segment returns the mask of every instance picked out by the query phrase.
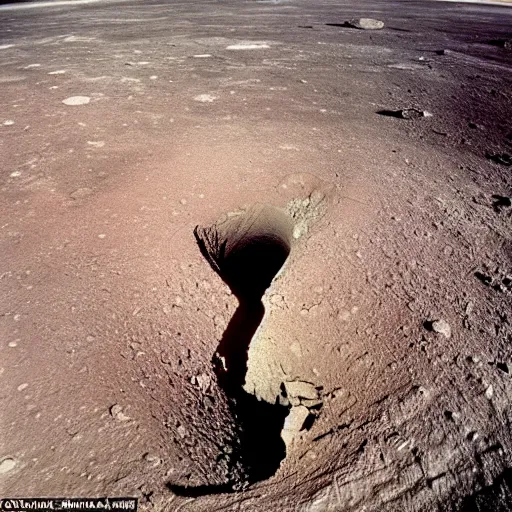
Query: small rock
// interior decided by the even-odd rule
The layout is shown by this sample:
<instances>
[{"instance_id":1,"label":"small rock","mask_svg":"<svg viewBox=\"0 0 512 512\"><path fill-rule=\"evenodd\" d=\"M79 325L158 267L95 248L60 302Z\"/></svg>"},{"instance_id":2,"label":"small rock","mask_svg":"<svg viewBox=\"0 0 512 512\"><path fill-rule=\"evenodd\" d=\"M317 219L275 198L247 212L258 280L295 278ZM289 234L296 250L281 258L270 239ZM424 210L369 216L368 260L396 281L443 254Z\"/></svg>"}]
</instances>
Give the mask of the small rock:
<instances>
[{"instance_id":1,"label":"small rock","mask_svg":"<svg viewBox=\"0 0 512 512\"><path fill-rule=\"evenodd\" d=\"M110 413L112 417L119 421L127 421L132 419L123 413L123 408L118 404L114 404L110 409Z\"/></svg>"},{"instance_id":2,"label":"small rock","mask_svg":"<svg viewBox=\"0 0 512 512\"><path fill-rule=\"evenodd\" d=\"M381 30L384 26L384 22L375 19L369 18L360 18L358 19L353 19L349 21L345 22L345 26L365 30Z\"/></svg>"},{"instance_id":3,"label":"small rock","mask_svg":"<svg viewBox=\"0 0 512 512\"><path fill-rule=\"evenodd\" d=\"M432 330L437 333L442 334L447 338L451 338L451 328L449 324L445 320L441 319L439 320L433 321L431 325L432 326Z\"/></svg>"},{"instance_id":4,"label":"small rock","mask_svg":"<svg viewBox=\"0 0 512 512\"><path fill-rule=\"evenodd\" d=\"M293 432L299 432L304 429L306 422L311 414L307 407L300 405L291 408L290 412L286 418L284 425L284 429Z\"/></svg>"},{"instance_id":5,"label":"small rock","mask_svg":"<svg viewBox=\"0 0 512 512\"><path fill-rule=\"evenodd\" d=\"M105 146L105 141L87 141L87 144L94 147L101 148Z\"/></svg>"},{"instance_id":6,"label":"small rock","mask_svg":"<svg viewBox=\"0 0 512 512\"><path fill-rule=\"evenodd\" d=\"M72 192L70 195L71 198L76 200L87 196L91 194L92 190L89 188L85 187L81 187Z\"/></svg>"},{"instance_id":7,"label":"small rock","mask_svg":"<svg viewBox=\"0 0 512 512\"><path fill-rule=\"evenodd\" d=\"M143 457L144 460L153 467L155 467L161 464L162 460L158 457L157 456L146 453Z\"/></svg>"},{"instance_id":8,"label":"small rock","mask_svg":"<svg viewBox=\"0 0 512 512\"><path fill-rule=\"evenodd\" d=\"M476 441L478 437L478 433L474 431L472 431L467 434L467 439L471 442Z\"/></svg>"},{"instance_id":9,"label":"small rock","mask_svg":"<svg viewBox=\"0 0 512 512\"><path fill-rule=\"evenodd\" d=\"M6 126L11 126L15 124L16 123L12 120L7 120L3 122L3 125Z\"/></svg>"},{"instance_id":10,"label":"small rock","mask_svg":"<svg viewBox=\"0 0 512 512\"><path fill-rule=\"evenodd\" d=\"M315 386L311 383L303 381L293 381L289 382L284 382L284 387L287 395L290 400L295 398L299 398L311 400L316 400L320 397L318 391Z\"/></svg>"},{"instance_id":11,"label":"small rock","mask_svg":"<svg viewBox=\"0 0 512 512\"><path fill-rule=\"evenodd\" d=\"M28 383L24 383L20 385L17 388L17 390L21 392L21 391L25 390L28 386Z\"/></svg>"},{"instance_id":12,"label":"small rock","mask_svg":"<svg viewBox=\"0 0 512 512\"><path fill-rule=\"evenodd\" d=\"M186 428L182 425L179 425L181 426L178 426L177 431L178 435L183 439L187 436L187 432Z\"/></svg>"},{"instance_id":13,"label":"small rock","mask_svg":"<svg viewBox=\"0 0 512 512\"><path fill-rule=\"evenodd\" d=\"M477 129L482 131L486 128L483 125L475 123L470 121L468 124L469 128L473 129Z\"/></svg>"},{"instance_id":14,"label":"small rock","mask_svg":"<svg viewBox=\"0 0 512 512\"><path fill-rule=\"evenodd\" d=\"M201 94L195 97L194 96L194 100L199 102L206 103L210 103L216 100L217 99L215 96L208 94Z\"/></svg>"},{"instance_id":15,"label":"small rock","mask_svg":"<svg viewBox=\"0 0 512 512\"><path fill-rule=\"evenodd\" d=\"M12 458L9 457L4 459L0 462L0 474L4 474L7 473L13 469L16 465L16 461Z\"/></svg>"},{"instance_id":16,"label":"small rock","mask_svg":"<svg viewBox=\"0 0 512 512\"><path fill-rule=\"evenodd\" d=\"M210 376L206 374L200 374L202 375L195 376L195 383L200 389L203 393L205 393L209 390L212 381Z\"/></svg>"},{"instance_id":17,"label":"small rock","mask_svg":"<svg viewBox=\"0 0 512 512\"><path fill-rule=\"evenodd\" d=\"M486 398L490 400L492 398L493 394L493 386L491 385L489 385L486 390L485 393Z\"/></svg>"},{"instance_id":18,"label":"small rock","mask_svg":"<svg viewBox=\"0 0 512 512\"><path fill-rule=\"evenodd\" d=\"M74 106L85 105L89 103L91 98L87 96L73 96L67 98L62 101L63 104L70 106Z\"/></svg>"},{"instance_id":19,"label":"small rock","mask_svg":"<svg viewBox=\"0 0 512 512\"><path fill-rule=\"evenodd\" d=\"M410 120L415 119L431 117L434 115L425 110L421 110L414 108L405 108L407 109L393 110L381 110L377 112L380 115L402 119Z\"/></svg>"}]
</instances>

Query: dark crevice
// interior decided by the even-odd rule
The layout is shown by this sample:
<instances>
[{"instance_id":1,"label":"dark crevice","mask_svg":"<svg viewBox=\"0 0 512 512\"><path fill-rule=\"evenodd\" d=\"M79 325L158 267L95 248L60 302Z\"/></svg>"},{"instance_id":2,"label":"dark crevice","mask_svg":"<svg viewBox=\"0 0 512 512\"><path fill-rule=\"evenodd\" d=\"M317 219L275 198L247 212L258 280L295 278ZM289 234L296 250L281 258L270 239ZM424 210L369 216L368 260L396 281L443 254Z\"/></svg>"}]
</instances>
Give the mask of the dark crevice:
<instances>
[{"instance_id":1,"label":"dark crevice","mask_svg":"<svg viewBox=\"0 0 512 512\"><path fill-rule=\"evenodd\" d=\"M262 205L254 207L242 214L207 228L196 227L194 234L202 255L229 287L240 302L222 337L211 361L219 384L228 398L232 415L238 427L239 437L237 445L230 447L232 451L230 465L244 468L244 481L229 482L225 485L191 487L169 486L176 494L193 497L208 494L222 493L243 489L251 484L268 478L275 474L286 454L286 448L281 433L289 408L278 404L270 404L243 390L247 369L249 345L264 317L265 312L262 297L285 262L291 249L293 222L285 213L276 208Z\"/></svg>"}]
</instances>

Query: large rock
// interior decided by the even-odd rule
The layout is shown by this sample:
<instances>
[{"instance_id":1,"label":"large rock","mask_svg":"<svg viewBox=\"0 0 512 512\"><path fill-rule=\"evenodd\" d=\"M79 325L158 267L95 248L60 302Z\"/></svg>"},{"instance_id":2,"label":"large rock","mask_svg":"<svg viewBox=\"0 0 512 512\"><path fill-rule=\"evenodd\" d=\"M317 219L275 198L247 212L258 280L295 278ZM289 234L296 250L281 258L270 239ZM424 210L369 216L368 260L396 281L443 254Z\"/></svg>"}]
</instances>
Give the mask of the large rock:
<instances>
[{"instance_id":1,"label":"large rock","mask_svg":"<svg viewBox=\"0 0 512 512\"><path fill-rule=\"evenodd\" d=\"M360 18L358 19L353 19L347 22L346 25L355 28L365 30L378 30L384 28L384 22L375 19L367 18Z\"/></svg>"}]
</instances>

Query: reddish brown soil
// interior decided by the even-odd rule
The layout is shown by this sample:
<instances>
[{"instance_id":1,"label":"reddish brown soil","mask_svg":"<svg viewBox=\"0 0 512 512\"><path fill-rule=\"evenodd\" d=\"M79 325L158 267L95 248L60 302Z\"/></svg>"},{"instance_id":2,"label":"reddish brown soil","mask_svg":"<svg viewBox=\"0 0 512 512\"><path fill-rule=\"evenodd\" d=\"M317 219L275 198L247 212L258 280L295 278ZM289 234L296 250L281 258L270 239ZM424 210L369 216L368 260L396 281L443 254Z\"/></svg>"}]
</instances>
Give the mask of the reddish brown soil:
<instances>
[{"instance_id":1,"label":"reddish brown soil","mask_svg":"<svg viewBox=\"0 0 512 512\"><path fill-rule=\"evenodd\" d=\"M510 509L512 322L511 168L506 156L512 152L512 52L509 48L511 8L435 2L336 2L203 0L199 2L100 2L88 5L0 9L0 400L0 496L137 496L143 511L357 511ZM265 295L245 308L200 251L193 229L248 212L256 203L280 208L293 222L290 255ZM307 383L318 391L318 404L306 403L315 414L300 433L288 433L286 457L281 461L280 415L292 403L282 390L291 382ZM245 386L226 391L216 351L237 342L249 344L247 358L232 357ZM362 16L384 20L384 30L366 31L331 25ZM376 113L407 108L428 111L432 117L400 119ZM78 95L90 100L73 106L62 102ZM450 333L432 322L448 322ZM258 273L258 256L248 265Z\"/></svg>"}]
</instances>

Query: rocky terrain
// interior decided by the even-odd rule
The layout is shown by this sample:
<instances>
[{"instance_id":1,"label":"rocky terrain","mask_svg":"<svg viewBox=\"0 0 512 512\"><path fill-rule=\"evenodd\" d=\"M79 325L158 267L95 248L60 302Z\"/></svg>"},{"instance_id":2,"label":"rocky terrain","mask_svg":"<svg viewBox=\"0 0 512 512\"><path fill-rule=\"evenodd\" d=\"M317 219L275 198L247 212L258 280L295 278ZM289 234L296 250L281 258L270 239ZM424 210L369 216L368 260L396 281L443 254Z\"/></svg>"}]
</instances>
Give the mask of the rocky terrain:
<instances>
[{"instance_id":1,"label":"rocky terrain","mask_svg":"<svg viewBox=\"0 0 512 512\"><path fill-rule=\"evenodd\" d=\"M512 12L511 7L424 1L350 2L290 0L212 1L114 0L91 3L0 6L0 432L0 496L134 496L147 511L457 511L512 510L511 374L512 370L512 179Z\"/></svg>"}]
</instances>

